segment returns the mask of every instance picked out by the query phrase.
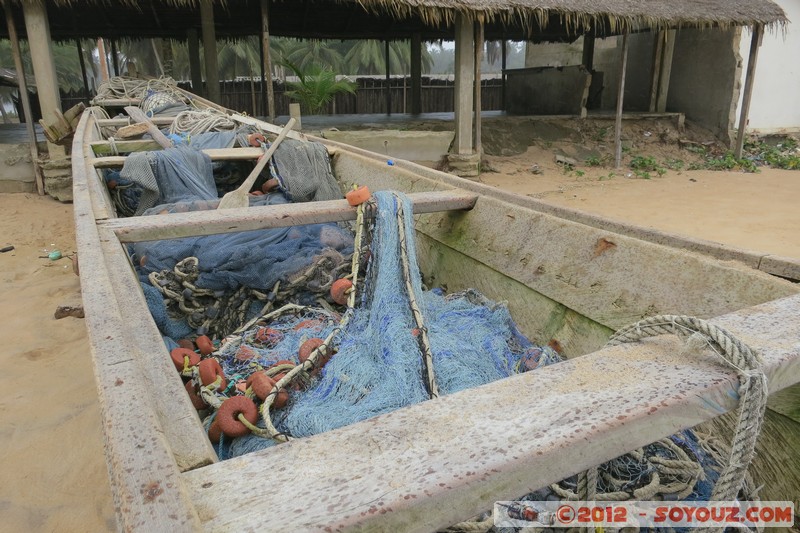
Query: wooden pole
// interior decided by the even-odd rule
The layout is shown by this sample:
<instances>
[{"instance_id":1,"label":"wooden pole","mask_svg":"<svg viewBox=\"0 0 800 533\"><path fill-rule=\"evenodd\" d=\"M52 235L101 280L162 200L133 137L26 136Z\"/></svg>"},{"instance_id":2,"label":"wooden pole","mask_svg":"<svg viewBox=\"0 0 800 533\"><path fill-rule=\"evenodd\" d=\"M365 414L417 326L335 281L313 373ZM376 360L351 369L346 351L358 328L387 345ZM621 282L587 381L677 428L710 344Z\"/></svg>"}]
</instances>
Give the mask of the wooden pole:
<instances>
[{"instance_id":1,"label":"wooden pole","mask_svg":"<svg viewBox=\"0 0 800 533\"><path fill-rule=\"evenodd\" d=\"M595 40L594 31L588 31L584 36L582 55L582 63L588 72L593 72L593 62L595 46Z\"/></svg>"},{"instance_id":2,"label":"wooden pole","mask_svg":"<svg viewBox=\"0 0 800 533\"><path fill-rule=\"evenodd\" d=\"M741 111L739 120L736 144L735 149L735 158L740 160L742 156L745 133L747 126L755 73L759 49L763 35L763 25L757 24L753 26L748 65L746 73L744 92Z\"/></svg>"},{"instance_id":3,"label":"wooden pole","mask_svg":"<svg viewBox=\"0 0 800 533\"><path fill-rule=\"evenodd\" d=\"M620 73L617 100L615 131L615 168L619 169L621 167L622 149L621 135L622 127L622 118L626 69L628 50L628 30L625 30L623 37L622 54L620 66Z\"/></svg>"},{"instance_id":4,"label":"wooden pole","mask_svg":"<svg viewBox=\"0 0 800 533\"><path fill-rule=\"evenodd\" d=\"M504 112L506 109L506 79L507 57L507 40L504 38L502 41L501 72L501 108Z\"/></svg>"},{"instance_id":5,"label":"wooden pole","mask_svg":"<svg viewBox=\"0 0 800 533\"><path fill-rule=\"evenodd\" d=\"M84 89L86 98L89 99L90 97L85 61L82 45L80 39L76 39L76 43L81 71Z\"/></svg>"},{"instance_id":6,"label":"wooden pole","mask_svg":"<svg viewBox=\"0 0 800 533\"><path fill-rule=\"evenodd\" d=\"M472 20L464 14L457 14L455 22L455 88L454 107L456 132L454 142L454 153L461 155L472 155L473 119L473 112L474 108L473 99L474 93L473 88L475 68L473 64L474 60L474 28Z\"/></svg>"},{"instance_id":7,"label":"wooden pole","mask_svg":"<svg viewBox=\"0 0 800 533\"><path fill-rule=\"evenodd\" d=\"M45 195L43 177L43 175L38 163L39 155L33 116L31 108L24 68L18 37L11 7L11 0L3 0L3 5L9 34L9 38L17 74L18 87L25 117L26 128L30 141L30 148L32 160L32 165L34 170L36 187L39 195Z\"/></svg>"},{"instance_id":8,"label":"wooden pole","mask_svg":"<svg viewBox=\"0 0 800 533\"><path fill-rule=\"evenodd\" d=\"M112 65L113 63L114 71L116 76L120 76L122 75L119 64L118 52L116 43L116 39L112 39L111 43Z\"/></svg>"},{"instance_id":9,"label":"wooden pole","mask_svg":"<svg viewBox=\"0 0 800 533\"><path fill-rule=\"evenodd\" d=\"M261 26L262 30L261 35L263 53L262 64L263 73L262 86L266 82L266 94L268 121L273 122L276 113L275 108L273 84L271 66L269 26L269 11L268 0L261 0L261 18L262 22Z\"/></svg>"},{"instance_id":10,"label":"wooden pole","mask_svg":"<svg viewBox=\"0 0 800 533\"><path fill-rule=\"evenodd\" d=\"M659 30L654 37L654 46L652 64L649 112L653 113L656 111L656 107L663 55L663 51L665 38L665 30Z\"/></svg>"},{"instance_id":11,"label":"wooden pole","mask_svg":"<svg viewBox=\"0 0 800 533\"><path fill-rule=\"evenodd\" d=\"M61 100L52 50L52 42L45 2L24 1L22 5L25 20L26 32L30 49L30 56L37 87L37 94L43 119L47 123L57 124L63 119L61 107ZM48 153L51 160L57 160L65 157L66 152L63 146L48 142Z\"/></svg>"},{"instance_id":12,"label":"wooden pole","mask_svg":"<svg viewBox=\"0 0 800 533\"><path fill-rule=\"evenodd\" d=\"M475 34L474 39L474 52L475 56L474 75L474 149L475 153L481 155L481 113L482 109L481 98L481 70L482 54L484 45L483 22L479 20L475 22L474 30Z\"/></svg>"},{"instance_id":13,"label":"wooden pole","mask_svg":"<svg viewBox=\"0 0 800 533\"><path fill-rule=\"evenodd\" d=\"M422 45L421 34L418 32L414 32L411 37L410 51L411 67L411 114L416 115L422 113L421 84L421 65Z\"/></svg>"},{"instance_id":14,"label":"wooden pole","mask_svg":"<svg viewBox=\"0 0 800 533\"><path fill-rule=\"evenodd\" d=\"M191 28L187 30L187 36L189 60L190 74L192 86L192 91L202 97L205 93L203 85L202 69L201 65L199 39L197 28Z\"/></svg>"},{"instance_id":15,"label":"wooden pole","mask_svg":"<svg viewBox=\"0 0 800 533\"><path fill-rule=\"evenodd\" d=\"M386 69L385 73L386 87L386 109L387 115L391 115L391 91L390 64L390 43L388 39L385 42L385 65Z\"/></svg>"},{"instance_id":16,"label":"wooden pole","mask_svg":"<svg viewBox=\"0 0 800 533\"><path fill-rule=\"evenodd\" d=\"M665 31L664 43L658 83L658 93L655 111L661 113L666 111L668 92L670 81L671 71L677 30L671 29Z\"/></svg>"},{"instance_id":17,"label":"wooden pole","mask_svg":"<svg viewBox=\"0 0 800 533\"><path fill-rule=\"evenodd\" d=\"M214 10L212 0L200 0L200 9L206 80L207 98L216 103L220 103L220 88L214 19Z\"/></svg>"},{"instance_id":18,"label":"wooden pole","mask_svg":"<svg viewBox=\"0 0 800 533\"><path fill-rule=\"evenodd\" d=\"M107 58L105 51L104 39L98 37L97 41L98 55L99 65L100 69L101 81L106 81L110 78L109 73Z\"/></svg>"}]
</instances>

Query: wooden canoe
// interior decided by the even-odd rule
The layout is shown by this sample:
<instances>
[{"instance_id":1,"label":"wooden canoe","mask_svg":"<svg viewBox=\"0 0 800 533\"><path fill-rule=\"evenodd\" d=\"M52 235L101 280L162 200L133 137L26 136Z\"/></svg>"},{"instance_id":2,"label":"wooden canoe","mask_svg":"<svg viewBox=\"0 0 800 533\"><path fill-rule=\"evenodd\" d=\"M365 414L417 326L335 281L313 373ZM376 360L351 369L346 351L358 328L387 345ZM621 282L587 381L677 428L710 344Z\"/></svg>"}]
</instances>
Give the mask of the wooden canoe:
<instances>
[{"instance_id":1,"label":"wooden canoe","mask_svg":"<svg viewBox=\"0 0 800 533\"><path fill-rule=\"evenodd\" d=\"M796 261L663 234L565 210L404 161L389 165L383 156L321 139L332 155L332 167L344 191L354 184L406 192L414 198L419 264L427 284L454 291L473 286L492 299L506 301L519 327L533 342L556 342L570 359L564 363L430 401L343 428L225 461L218 461L187 395L172 393L183 388L148 308L122 243L350 219L356 212L342 201L118 219L99 169L123 164L122 156L110 156L98 127L128 124L124 119L101 120L87 111L79 122L73 146L74 207L83 297L102 411L108 469L121 531L302 531L435 531L490 509L496 500L509 500L683 429L716 419L736 407L737 374L709 356L685 351L674 337L603 349L612 331L653 314L698 316L725 328L757 350L764 359L770 390L774 395L763 438L785 440L779 447L762 442L754 473L765 482L763 499L782 500L800 495L800 470L784 462L788 449L800 441L797 395L789 388L800 381L800 294L797 286L766 271L790 278L800 273ZM256 159L260 149L211 150L214 159ZM126 150L157 149L151 141L127 141ZM238 118L275 134L280 128L248 117Z\"/></svg>"}]
</instances>

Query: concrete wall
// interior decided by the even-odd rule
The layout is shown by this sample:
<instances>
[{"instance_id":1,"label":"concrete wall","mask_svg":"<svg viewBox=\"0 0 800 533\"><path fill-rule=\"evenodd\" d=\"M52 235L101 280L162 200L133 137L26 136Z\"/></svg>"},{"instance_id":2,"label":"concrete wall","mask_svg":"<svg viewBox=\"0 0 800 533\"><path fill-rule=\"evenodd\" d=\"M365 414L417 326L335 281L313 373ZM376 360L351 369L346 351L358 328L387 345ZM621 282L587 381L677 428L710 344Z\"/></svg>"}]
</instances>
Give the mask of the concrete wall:
<instances>
[{"instance_id":1,"label":"concrete wall","mask_svg":"<svg viewBox=\"0 0 800 533\"><path fill-rule=\"evenodd\" d=\"M749 117L748 129L763 133L796 132L800 131L800 68L797 57L800 46L800 0L774 0L783 8L791 22L786 27L784 32L780 28L767 31L764 36L758 59ZM740 53L743 59L741 82L743 87L748 60L751 37L750 30L743 30L740 46ZM737 117L742 105L740 96Z\"/></svg>"},{"instance_id":2,"label":"concrete wall","mask_svg":"<svg viewBox=\"0 0 800 533\"><path fill-rule=\"evenodd\" d=\"M651 78L654 34L646 32L630 35L624 102L624 109L628 111L647 111L649 106L650 82ZM622 36L595 40L594 70L602 73L603 86L599 109L604 110L615 110L617 91L619 84L619 71L622 48ZM583 36L573 43L547 43L535 44L529 43L526 48L525 67L581 65L582 59Z\"/></svg>"},{"instance_id":3,"label":"concrete wall","mask_svg":"<svg viewBox=\"0 0 800 533\"><path fill-rule=\"evenodd\" d=\"M739 42L741 30L737 28L729 30L693 29L682 29L677 32L667 104L667 111L684 112L687 118L710 130L717 137L726 142L731 142L732 129L735 122L736 103L739 99L742 62L739 53Z\"/></svg>"}]
</instances>

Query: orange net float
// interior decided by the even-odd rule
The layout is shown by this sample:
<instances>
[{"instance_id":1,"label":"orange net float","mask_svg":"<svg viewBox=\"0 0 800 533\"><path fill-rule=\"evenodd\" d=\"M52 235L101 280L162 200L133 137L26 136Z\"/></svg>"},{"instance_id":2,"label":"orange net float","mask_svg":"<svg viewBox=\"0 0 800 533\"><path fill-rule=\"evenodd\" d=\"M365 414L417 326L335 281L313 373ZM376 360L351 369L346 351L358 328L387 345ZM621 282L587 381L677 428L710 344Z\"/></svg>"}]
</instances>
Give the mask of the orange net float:
<instances>
[{"instance_id":1,"label":"orange net float","mask_svg":"<svg viewBox=\"0 0 800 533\"><path fill-rule=\"evenodd\" d=\"M284 334L279 330L273 328L265 327L259 327L256 332L255 337L256 340L264 344L276 344L284 338Z\"/></svg>"},{"instance_id":2,"label":"orange net float","mask_svg":"<svg viewBox=\"0 0 800 533\"><path fill-rule=\"evenodd\" d=\"M207 407L206 403L198 393L197 386L193 380L189 380L185 385L186 390L189 397L193 406L197 411L201 411L206 409Z\"/></svg>"},{"instance_id":3,"label":"orange net float","mask_svg":"<svg viewBox=\"0 0 800 533\"><path fill-rule=\"evenodd\" d=\"M222 431L216 417L212 422L208 430L208 436L210 441L215 444L218 444L220 440Z\"/></svg>"},{"instance_id":4,"label":"orange net float","mask_svg":"<svg viewBox=\"0 0 800 533\"><path fill-rule=\"evenodd\" d=\"M279 182L278 180L274 178L270 178L263 183L261 190L265 195L273 189L279 186Z\"/></svg>"},{"instance_id":5,"label":"orange net float","mask_svg":"<svg viewBox=\"0 0 800 533\"><path fill-rule=\"evenodd\" d=\"M248 377L247 382L247 386L252 389L257 398L262 401L265 401L267 397L274 389L278 380L270 377L263 372L257 372ZM289 394L287 390L283 389L276 394L275 399L272 404L274 408L279 409L285 406L288 402L289 398Z\"/></svg>"},{"instance_id":6,"label":"orange net float","mask_svg":"<svg viewBox=\"0 0 800 533\"><path fill-rule=\"evenodd\" d=\"M248 434L250 431L238 418L239 414L244 415L245 419L252 424L255 425L258 419L258 410L254 402L250 399L244 396L235 396L226 399L218 409L215 421L218 421L221 431L227 436L233 438L240 437Z\"/></svg>"},{"instance_id":7,"label":"orange net float","mask_svg":"<svg viewBox=\"0 0 800 533\"><path fill-rule=\"evenodd\" d=\"M263 134L259 133L255 133L248 135L247 139L250 146L255 147L259 147L266 142L266 138Z\"/></svg>"},{"instance_id":8,"label":"orange net float","mask_svg":"<svg viewBox=\"0 0 800 533\"><path fill-rule=\"evenodd\" d=\"M236 360L241 361L247 361L253 359L259 355L257 351L251 347L246 345L241 345L237 350L234 356Z\"/></svg>"},{"instance_id":9,"label":"orange net float","mask_svg":"<svg viewBox=\"0 0 800 533\"><path fill-rule=\"evenodd\" d=\"M314 319L310 319L308 320L303 320L296 324L293 328L294 331L298 331L306 328L311 329L318 330L322 329L322 321Z\"/></svg>"},{"instance_id":10,"label":"orange net float","mask_svg":"<svg viewBox=\"0 0 800 533\"><path fill-rule=\"evenodd\" d=\"M214 350L214 345L212 341L209 337L205 335L201 335L196 338L195 342L202 355L210 355Z\"/></svg>"},{"instance_id":11,"label":"orange net float","mask_svg":"<svg viewBox=\"0 0 800 533\"><path fill-rule=\"evenodd\" d=\"M304 342L299 349L299 356L300 364L303 364L310 356L312 352L324 344L324 340L320 338L311 338ZM329 354L330 348L326 346L326 352L321 354L317 359L311 374L317 374L321 368L325 366L330 359L331 356Z\"/></svg>"},{"instance_id":12,"label":"orange net float","mask_svg":"<svg viewBox=\"0 0 800 533\"><path fill-rule=\"evenodd\" d=\"M361 186L356 189L348 192L345 196L350 206L355 207L365 202L370 199L371 194L367 186Z\"/></svg>"},{"instance_id":13,"label":"orange net float","mask_svg":"<svg viewBox=\"0 0 800 533\"><path fill-rule=\"evenodd\" d=\"M175 366L178 371L182 373L186 365L187 366L195 366L200 363L200 356L193 351L188 349L179 347L174 349L169 353ZM187 365L186 360L188 357L188 365Z\"/></svg>"},{"instance_id":14,"label":"orange net float","mask_svg":"<svg viewBox=\"0 0 800 533\"><path fill-rule=\"evenodd\" d=\"M216 359L211 358L203 360L199 363L199 373L201 381L204 386L209 386L217 381L218 377L222 379L218 389L223 391L227 386L227 380L224 374L222 367Z\"/></svg>"},{"instance_id":15,"label":"orange net float","mask_svg":"<svg viewBox=\"0 0 800 533\"><path fill-rule=\"evenodd\" d=\"M346 305L348 299L349 293L353 287L353 283L348 279L342 278L336 280L331 286L330 293L333 301L340 305Z\"/></svg>"}]
</instances>

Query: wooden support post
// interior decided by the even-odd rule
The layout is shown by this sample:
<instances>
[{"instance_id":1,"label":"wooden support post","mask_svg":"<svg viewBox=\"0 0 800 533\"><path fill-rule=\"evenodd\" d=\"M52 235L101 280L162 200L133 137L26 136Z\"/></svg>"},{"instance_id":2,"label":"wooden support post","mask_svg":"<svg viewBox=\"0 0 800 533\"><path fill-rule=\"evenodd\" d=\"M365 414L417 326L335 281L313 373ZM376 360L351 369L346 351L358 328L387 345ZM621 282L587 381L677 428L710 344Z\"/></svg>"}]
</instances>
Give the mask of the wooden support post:
<instances>
[{"instance_id":1,"label":"wooden support post","mask_svg":"<svg viewBox=\"0 0 800 533\"><path fill-rule=\"evenodd\" d=\"M261 0L261 38L263 53L262 63L263 77L262 84L266 83L266 92L268 121L273 122L276 113L275 108L273 85L271 65L269 25L269 11L268 0Z\"/></svg>"},{"instance_id":2,"label":"wooden support post","mask_svg":"<svg viewBox=\"0 0 800 533\"><path fill-rule=\"evenodd\" d=\"M619 169L621 165L622 149L621 133L622 129L622 117L627 58L628 52L628 32L626 29L623 35L622 55L620 63L620 71L618 92L617 99L616 120L615 127L615 168Z\"/></svg>"},{"instance_id":3,"label":"wooden support post","mask_svg":"<svg viewBox=\"0 0 800 533\"><path fill-rule=\"evenodd\" d=\"M481 113L482 109L481 96L481 70L482 54L484 45L483 26L483 22L479 20L475 22L474 31L474 54L475 56L474 75L474 143L473 148L476 154L480 155L482 150L481 143Z\"/></svg>"},{"instance_id":4,"label":"wooden support post","mask_svg":"<svg viewBox=\"0 0 800 533\"><path fill-rule=\"evenodd\" d=\"M19 92L25 118L26 129L30 140L30 148L32 161L35 177L35 182L38 194L45 195L43 177L42 172L38 162L39 156L33 117L30 102L27 86L27 82L19 44L18 36L11 6L11 0L3 0L3 5L8 29L11 48L17 74L17 79Z\"/></svg>"},{"instance_id":5,"label":"wooden support post","mask_svg":"<svg viewBox=\"0 0 800 533\"><path fill-rule=\"evenodd\" d=\"M43 120L49 123L57 123L61 114L61 102L52 50L52 42L45 4L38 2L22 2L23 9L33 71L36 80L38 97ZM48 142L48 152L52 160L64 158L66 153L64 147Z\"/></svg>"},{"instance_id":6,"label":"wooden support post","mask_svg":"<svg viewBox=\"0 0 800 533\"><path fill-rule=\"evenodd\" d=\"M740 116L739 120L736 144L735 149L735 158L739 160L742 156L745 133L747 126L755 73L757 64L758 52L763 35L763 25L757 24L752 27L752 36L747 70L746 74L744 91Z\"/></svg>"},{"instance_id":7,"label":"wooden support post","mask_svg":"<svg viewBox=\"0 0 800 533\"><path fill-rule=\"evenodd\" d=\"M391 88L390 65L390 43L388 39L384 41L385 43L385 69L386 91L386 111L387 115L391 115Z\"/></svg>"},{"instance_id":8,"label":"wooden support post","mask_svg":"<svg viewBox=\"0 0 800 533\"><path fill-rule=\"evenodd\" d=\"M87 75L84 55L82 45L80 39L76 39L76 43L81 71L83 84L84 89L86 98L89 99L91 96L89 88Z\"/></svg>"},{"instance_id":9,"label":"wooden support post","mask_svg":"<svg viewBox=\"0 0 800 533\"><path fill-rule=\"evenodd\" d=\"M114 68L115 76L121 76L122 74L119 63L118 52L116 43L116 39L111 39L111 45L112 63Z\"/></svg>"},{"instance_id":10,"label":"wooden support post","mask_svg":"<svg viewBox=\"0 0 800 533\"><path fill-rule=\"evenodd\" d=\"M220 86L216 45L216 41L214 19L214 10L212 0L200 0L200 7L204 56L206 84L206 92L208 99L216 103L220 103Z\"/></svg>"},{"instance_id":11,"label":"wooden support post","mask_svg":"<svg viewBox=\"0 0 800 533\"><path fill-rule=\"evenodd\" d=\"M507 40L503 39L502 43L501 70L501 108L504 112L506 109L506 80L507 58Z\"/></svg>"},{"instance_id":12,"label":"wooden support post","mask_svg":"<svg viewBox=\"0 0 800 533\"><path fill-rule=\"evenodd\" d=\"M659 83L663 58L663 53L665 37L665 30L661 30L654 34L654 40L652 66L650 93L650 101L648 110L651 114L656 111L657 100Z\"/></svg>"},{"instance_id":13,"label":"wooden support post","mask_svg":"<svg viewBox=\"0 0 800 533\"><path fill-rule=\"evenodd\" d=\"M411 69L410 75L411 79L411 114L416 115L422 113L421 86L421 65L422 45L421 34L418 32L414 32L411 37L410 49Z\"/></svg>"},{"instance_id":14,"label":"wooden support post","mask_svg":"<svg viewBox=\"0 0 800 533\"><path fill-rule=\"evenodd\" d=\"M474 77L473 23L466 15L457 14L455 24L455 123L456 129L454 145L454 152L459 155L468 155L472 154L473 85Z\"/></svg>"},{"instance_id":15,"label":"wooden support post","mask_svg":"<svg viewBox=\"0 0 800 533\"><path fill-rule=\"evenodd\" d=\"M108 67L107 57L105 51L105 44L103 38L98 38L96 44L98 51L98 58L101 82L106 81L110 78Z\"/></svg>"},{"instance_id":16,"label":"wooden support post","mask_svg":"<svg viewBox=\"0 0 800 533\"><path fill-rule=\"evenodd\" d=\"M199 39L197 29L191 27L187 32L188 49L189 59L190 74L192 86L192 92L202 97L205 93L203 86L202 67L201 69Z\"/></svg>"},{"instance_id":17,"label":"wooden support post","mask_svg":"<svg viewBox=\"0 0 800 533\"><path fill-rule=\"evenodd\" d=\"M666 111L667 101L671 72L676 34L676 30L665 30L665 38L663 50L663 56L661 61L659 78L657 102L656 103L656 112L662 113Z\"/></svg>"},{"instance_id":18,"label":"wooden support post","mask_svg":"<svg viewBox=\"0 0 800 533\"><path fill-rule=\"evenodd\" d=\"M593 70L593 62L595 46L595 39L594 30L586 32L583 37L582 62L587 71L592 72Z\"/></svg>"}]
</instances>

